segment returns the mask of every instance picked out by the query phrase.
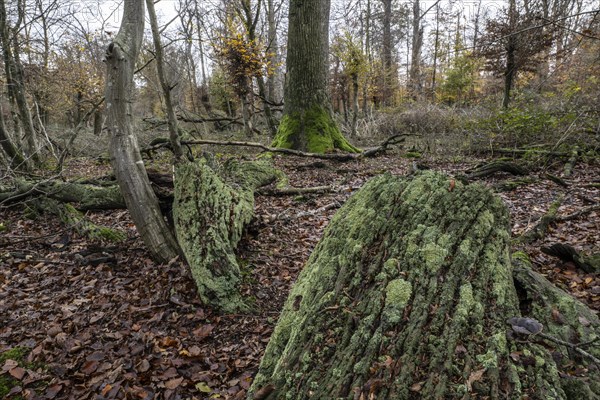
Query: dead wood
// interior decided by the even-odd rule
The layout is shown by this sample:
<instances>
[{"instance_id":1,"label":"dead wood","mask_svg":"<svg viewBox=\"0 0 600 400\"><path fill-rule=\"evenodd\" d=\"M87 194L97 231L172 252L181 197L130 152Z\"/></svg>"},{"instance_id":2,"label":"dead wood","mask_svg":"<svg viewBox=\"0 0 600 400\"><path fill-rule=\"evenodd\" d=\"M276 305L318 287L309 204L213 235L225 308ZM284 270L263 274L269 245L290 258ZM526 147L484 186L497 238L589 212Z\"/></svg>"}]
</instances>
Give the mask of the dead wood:
<instances>
[{"instance_id":1,"label":"dead wood","mask_svg":"<svg viewBox=\"0 0 600 400\"><path fill-rule=\"evenodd\" d=\"M564 216L560 216L556 217L556 221L559 222L563 222L573 220L578 218L583 215L585 215L591 212L600 210L600 204L597 204L586 207L585 207L573 213Z\"/></svg>"},{"instance_id":2,"label":"dead wood","mask_svg":"<svg viewBox=\"0 0 600 400\"><path fill-rule=\"evenodd\" d=\"M562 262L571 262L578 268L587 273L595 273L600 271L600 255L596 255L588 256L580 254L575 248L568 244L556 243L548 247L542 247L541 251L551 256L559 258Z\"/></svg>"},{"instance_id":3,"label":"dead wood","mask_svg":"<svg viewBox=\"0 0 600 400\"><path fill-rule=\"evenodd\" d=\"M485 164L469 171L467 171L466 178L470 180L487 176L491 175L497 172L506 172L518 176L527 175L528 171L524 168L514 163L507 162L503 161L493 161L493 162Z\"/></svg>"},{"instance_id":4,"label":"dead wood","mask_svg":"<svg viewBox=\"0 0 600 400\"><path fill-rule=\"evenodd\" d=\"M235 141L220 141L204 139L199 139L186 141L182 141L182 145L201 145L234 146L257 148L267 152L319 159L339 161L347 161L376 156L386 151L391 146L399 144L405 141L405 136L410 136L410 134L398 134L390 137L376 147L367 149L360 153L327 153L323 154L315 153L310 153L292 149L271 147L257 142ZM168 144L161 141L156 141L160 143L142 149L142 152L147 153L163 148L168 148Z\"/></svg>"},{"instance_id":5,"label":"dead wood","mask_svg":"<svg viewBox=\"0 0 600 400\"><path fill-rule=\"evenodd\" d=\"M537 149L514 149L503 148L497 149L492 150L494 153L515 155L516 154L537 154L546 156L567 157L571 154L567 152L561 152L545 150Z\"/></svg>"}]
</instances>

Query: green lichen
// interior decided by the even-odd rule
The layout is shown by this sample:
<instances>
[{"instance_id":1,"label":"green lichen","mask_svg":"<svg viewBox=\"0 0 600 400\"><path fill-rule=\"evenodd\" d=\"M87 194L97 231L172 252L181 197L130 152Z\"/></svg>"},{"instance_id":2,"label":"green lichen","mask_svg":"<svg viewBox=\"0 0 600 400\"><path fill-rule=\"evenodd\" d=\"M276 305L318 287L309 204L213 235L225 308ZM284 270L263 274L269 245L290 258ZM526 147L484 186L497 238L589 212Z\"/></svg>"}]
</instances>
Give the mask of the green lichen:
<instances>
[{"instance_id":1,"label":"green lichen","mask_svg":"<svg viewBox=\"0 0 600 400\"><path fill-rule=\"evenodd\" d=\"M303 112L297 112L285 115L282 119L272 145L273 147L294 149L321 154L338 150L355 153L360 152L360 150L350 144L343 136L328 110L320 106L316 105Z\"/></svg>"},{"instance_id":2,"label":"green lichen","mask_svg":"<svg viewBox=\"0 0 600 400\"><path fill-rule=\"evenodd\" d=\"M463 321L467 320L475 305L475 301L473 296L472 285L469 283L465 283L460 287L459 298L456 310L456 317L462 319Z\"/></svg>"},{"instance_id":3,"label":"green lichen","mask_svg":"<svg viewBox=\"0 0 600 400\"><path fill-rule=\"evenodd\" d=\"M483 368L489 369L493 368L494 369L498 368L498 357L503 356L507 354L507 345L506 336L504 332L499 332L494 335L488 339L487 347L488 349L487 353L481 354L476 356L477 361L482 364Z\"/></svg>"},{"instance_id":4,"label":"green lichen","mask_svg":"<svg viewBox=\"0 0 600 400\"><path fill-rule=\"evenodd\" d=\"M444 261L448 254L448 250L445 248L440 246L435 243L426 243L421 249L421 254L423 258L426 268L434 273L438 271L441 266L443 265Z\"/></svg>"},{"instance_id":5,"label":"green lichen","mask_svg":"<svg viewBox=\"0 0 600 400\"><path fill-rule=\"evenodd\" d=\"M404 308L410 299L412 294L412 286L410 282L403 280L405 279L398 278L390 281L386 287L386 307Z\"/></svg>"}]
</instances>

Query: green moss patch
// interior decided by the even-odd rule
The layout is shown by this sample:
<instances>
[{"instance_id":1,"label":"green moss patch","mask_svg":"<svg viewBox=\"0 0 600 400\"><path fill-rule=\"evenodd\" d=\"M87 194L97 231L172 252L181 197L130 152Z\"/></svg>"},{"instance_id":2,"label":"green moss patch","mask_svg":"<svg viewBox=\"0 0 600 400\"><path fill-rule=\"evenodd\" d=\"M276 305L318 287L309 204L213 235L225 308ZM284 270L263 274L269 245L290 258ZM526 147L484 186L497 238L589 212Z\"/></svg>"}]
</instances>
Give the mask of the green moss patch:
<instances>
[{"instance_id":1,"label":"green moss patch","mask_svg":"<svg viewBox=\"0 0 600 400\"><path fill-rule=\"evenodd\" d=\"M298 112L290 114L284 116L279 126L278 131L272 144L273 147L286 148L321 154L338 150L355 153L360 152L360 150L349 143L344 137L327 109L319 106L315 106L303 112Z\"/></svg>"}]
</instances>

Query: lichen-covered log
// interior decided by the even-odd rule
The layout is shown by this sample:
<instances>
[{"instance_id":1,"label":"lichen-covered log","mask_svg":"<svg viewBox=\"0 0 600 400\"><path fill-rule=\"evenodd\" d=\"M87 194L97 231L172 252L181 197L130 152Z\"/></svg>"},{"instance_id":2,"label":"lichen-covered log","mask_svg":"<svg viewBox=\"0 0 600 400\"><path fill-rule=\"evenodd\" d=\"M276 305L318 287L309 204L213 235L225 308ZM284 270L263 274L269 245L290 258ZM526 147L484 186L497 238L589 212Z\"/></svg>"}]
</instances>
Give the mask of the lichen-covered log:
<instances>
[{"instance_id":1,"label":"lichen-covered log","mask_svg":"<svg viewBox=\"0 0 600 400\"><path fill-rule=\"evenodd\" d=\"M519 294L522 312L543 324L545 334L558 339L575 345L588 352L598 359L600 355L600 322L597 313L567 293L551 284L548 280L533 270L526 254L519 252L513 255L514 277L516 287ZM586 367L590 360L570 348L545 340L546 347L542 348L538 346L524 346L524 351L516 357L533 357L537 363L543 363L549 350L551 354L553 363L549 366L560 371L560 386L566 395L562 398L575 399L600 399L600 365ZM592 346L581 345L596 341Z\"/></svg>"},{"instance_id":2,"label":"lichen-covered log","mask_svg":"<svg viewBox=\"0 0 600 400\"><path fill-rule=\"evenodd\" d=\"M535 343L521 343L509 337L508 318L521 316L513 279L509 250L509 219L507 210L499 198L481 186L456 184L442 175L427 172L403 179L388 174L375 178L349 200L333 219L291 291L249 394L249 398L286 399L383 399L522 398L529 394L532 398L567 399L555 361L546 347Z\"/></svg>"},{"instance_id":3,"label":"lichen-covered log","mask_svg":"<svg viewBox=\"0 0 600 400\"><path fill-rule=\"evenodd\" d=\"M229 161L218 173L204 163L188 163L177 166L175 176L175 198L173 210L177 239L189 264L201 298L205 302L224 312L233 312L248 309L247 305L239 292L240 270L236 259L235 250L245 227L252 219L254 208L254 190L276 179L276 170L266 162L239 163L235 161Z\"/></svg>"},{"instance_id":4,"label":"lichen-covered log","mask_svg":"<svg viewBox=\"0 0 600 400\"><path fill-rule=\"evenodd\" d=\"M12 185L0 188L0 201L4 204L9 204L33 197L41 196L51 198L61 202L67 202L76 203L79 210L106 209L116 209L125 208L125 202L116 184L106 185L72 182L65 182L58 180L51 180L37 181L21 179L16 179Z\"/></svg>"}]
</instances>

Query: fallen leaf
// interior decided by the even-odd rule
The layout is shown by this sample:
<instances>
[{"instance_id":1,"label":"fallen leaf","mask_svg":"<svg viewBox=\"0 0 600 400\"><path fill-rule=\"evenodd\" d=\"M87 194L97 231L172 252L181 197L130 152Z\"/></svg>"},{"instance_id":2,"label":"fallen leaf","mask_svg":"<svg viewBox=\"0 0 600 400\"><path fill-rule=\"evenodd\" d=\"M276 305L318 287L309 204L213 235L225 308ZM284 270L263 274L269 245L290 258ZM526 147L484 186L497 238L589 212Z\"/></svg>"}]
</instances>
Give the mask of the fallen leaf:
<instances>
[{"instance_id":1,"label":"fallen leaf","mask_svg":"<svg viewBox=\"0 0 600 400\"><path fill-rule=\"evenodd\" d=\"M83 374L89 375L96 371L98 368L98 362L94 360L90 360L92 361L86 361L82 366L80 370Z\"/></svg>"},{"instance_id":2,"label":"fallen leaf","mask_svg":"<svg viewBox=\"0 0 600 400\"><path fill-rule=\"evenodd\" d=\"M10 359L7 359L4 364L2 368L2 371L5 372L9 371L12 369L17 367L18 366L18 362L14 360Z\"/></svg>"},{"instance_id":3,"label":"fallen leaf","mask_svg":"<svg viewBox=\"0 0 600 400\"><path fill-rule=\"evenodd\" d=\"M47 388L44 397L48 399L53 399L62 391L63 387L61 384L56 384Z\"/></svg>"},{"instance_id":4,"label":"fallen leaf","mask_svg":"<svg viewBox=\"0 0 600 400\"><path fill-rule=\"evenodd\" d=\"M418 382L412 385L411 386L409 389L414 392L420 392L423 386L424 382L424 381L422 382Z\"/></svg>"},{"instance_id":5,"label":"fallen leaf","mask_svg":"<svg viewBox=\"0 0 600 400\"><path fill-rule=\"evenodd\" d=\"M209 385L205 382L200 382L195 385L195 386L198 391L205 393L211 393L212 391L212 390Z\"/></svg>"},{"instance_id":6,"label":"fallen leaf","mask_svg":"<svg viewBox=\"0 0 600 400\"><path fill-rule=\"evenodd\" d=\"M101 393L103 397L107 397L106 396L111 389L112 389L112 385L110 384L106 384L106 386L102 389Z\"/></svg>"},{"instance_id":7,"label":"fallen leaf","mask_svg":"<svg viewBox=\"0 0 600 400\"><path fill-rule=\"evenodd\" d=\"M210 324L206 324L201 326L192 332L199 339L203 339L209 336L214 328L214 325Z\"/></svg>"},{"instance_id":8,"label":"fallen leaf","mask_svg":"<svg viewBox=\"0 0 600 400\"><path fill-rule=\"evenodd\" d=\"M485 368L478 370L471 373L467 381L467 388L468 392L472 392L472 384L477 381L481 380L486 370Z\"/></svg>"},{"instance_id":9,"label":"fallen leaf","mask_svg":"<svg viewBox=\"0 0 600 400\"><path fill-rule=\"evenodd\" d=\"M18 380L22 380L24 376L26 371L23 368L19 367L15 367L9 371L9 374L14 378Z\"/></svg>"},{"instance_id":10,"label":"fallen leaf","mask_svg":"<svg viewBox=\"0 0 600 400\"><path fill-rule=\"evenodd\" d=\"M143 373L144 372L148 371L150 368L150 364L148 360L145 359L141 361L140 364L137 369L138 371Z\"/></svg>"},{"instance_id":11,"label":"fallen leaf","mask_svg":"<svg viewBox=\"0 0 600 400\"><path fill-rule=\"evenodd\" d=\"M165 387L168 389L173 390L179 387L183 381L184 378L183 377L179 377L179 378L172 379L166 382L165 383Z\"/></svg>"}]
</instances>

